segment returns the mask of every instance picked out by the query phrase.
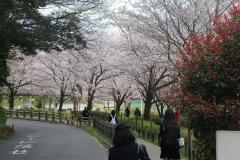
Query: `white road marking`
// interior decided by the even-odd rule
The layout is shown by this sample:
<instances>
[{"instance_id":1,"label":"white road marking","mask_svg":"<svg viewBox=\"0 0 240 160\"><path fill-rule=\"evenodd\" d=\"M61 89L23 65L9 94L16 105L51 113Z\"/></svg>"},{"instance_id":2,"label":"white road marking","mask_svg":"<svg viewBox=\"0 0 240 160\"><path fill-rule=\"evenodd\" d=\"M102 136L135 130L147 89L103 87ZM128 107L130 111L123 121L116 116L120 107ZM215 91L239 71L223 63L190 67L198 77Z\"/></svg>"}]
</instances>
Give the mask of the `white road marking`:
<instances>
[{"instance_id":1,"label":"white road marking","mask_svg":"<svg viewBox=\"0 0 240 160\"><path fill-rule=\"evenodd\" d=\"M26 150L16 150L11 153L14 155L18 155L21 154L19 155L27 154L29 152Z\"/></svg>"},{"instance_id":2,"label":"white road marking","mask_svg":"<svg viewBox=\"0 0 240 160\"><path fill-rule=\"evenodd\" d=\"M16 150L9 152L13 155L24 155L29 153L29 151L27 150L31 149L36 142L36 139L34 138L37 138L41 136L42 135L38 132L34 133L27 134L27 138L24 140L22 140L18 143L20 144L15 145L15 148Z\"/></svg>"},{"instance_id":3,"label":"white road marking","mask_svg":"<svg viewBox=\"0 0 240 160\"><path fill-rule=\"evenodd\" d=\"M20 141L19 145L20 144L33 144L37 142L35 141L27 139L29 140L27 141Z\"/></svg>"},{"instance_id":4,"label":"white road marking","mask_svg":"<svg viewBox=\"0 0 240 160\"><path fill-rule=\"evenodd\" d=\"M30 148L28 149L32 148L33 145L31 144L27 144L23 145L16 145L15 148Z\"/></svg>"}]
</instances>

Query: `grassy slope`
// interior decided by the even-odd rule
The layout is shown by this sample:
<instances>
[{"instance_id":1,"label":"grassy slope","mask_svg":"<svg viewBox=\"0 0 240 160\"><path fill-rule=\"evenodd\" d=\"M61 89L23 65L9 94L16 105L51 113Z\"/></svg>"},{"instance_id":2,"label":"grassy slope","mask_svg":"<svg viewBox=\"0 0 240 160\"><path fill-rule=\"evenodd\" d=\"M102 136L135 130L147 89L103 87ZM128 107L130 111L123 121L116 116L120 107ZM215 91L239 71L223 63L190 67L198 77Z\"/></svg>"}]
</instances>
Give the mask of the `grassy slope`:
<instances>
[{"instance_id":1,"label":"grassy slope","mask_svg":"<svg viewBox=\"0 0 240 160\"><path fill-rule=\"evenodd\" d=\"M109 149L112 145L111 142L111 140L99 131L96 129L92 127L88 126L83 126L83 127L85 130L87 132L93 136L102 144L107 148Z\"/></svg>"}]
</instances>

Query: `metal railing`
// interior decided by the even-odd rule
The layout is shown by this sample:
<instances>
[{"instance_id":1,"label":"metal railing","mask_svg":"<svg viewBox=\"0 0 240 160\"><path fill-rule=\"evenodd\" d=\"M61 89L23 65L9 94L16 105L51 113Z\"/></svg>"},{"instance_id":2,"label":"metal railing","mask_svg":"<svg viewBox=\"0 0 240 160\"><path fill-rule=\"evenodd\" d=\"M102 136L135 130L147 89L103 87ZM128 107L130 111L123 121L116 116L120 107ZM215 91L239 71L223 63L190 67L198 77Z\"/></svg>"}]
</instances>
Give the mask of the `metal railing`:
<instances>
[{"instance_id":1,"label":"metal railing","mask_svg":"<svg viewBox=\"0 0 240 160\"><path fill-rule=\"evenodd\" d=\"M116 125L115 125L103 120L104 119L101 119L95 116L93 116L93 127L95 128L105 135L109 138L112 138L113 137Z\"/></svg>"},{"instance_id":2,"label":"metal railing","mask_svg":"<svg viewBox=\"0 0 240 160\"><path fill-rule=\"evenodd\" d=\"M138 137L149 141L156 145L159 145L160 143L159 134L159 130L157 133L153 128L153 124L151 124L155 122L150 121L149 126L147 127L143 125L144 123L143 117L127 118L120 115L119 122L119 123L123 123L127 125L136 133L137 133ZM104 116L94 115L93 118L93 127L95 128L108 137L108 138L112 138L114 134L114 130L116 125L114 125L105 120L107 119L106 115ZM195 158L195 151L193 151L192 146L192 131L189 131L189 133L188 137L191 137L189 138L185 138L185 144L183 148L181 150L182 154L186 159L190 160L194 160Z\"/></svg>"},{"instance_id":3,"label":"metal railing","mask_svg":"<svg viewBox=\"0 0 240 160\"><path fill-rule=\"evenodd\" d=\"M83 118L81 112L80 112L78 117L74 116L76 114L74 114L67 112L59 112L61 111L56 112L44 111L24 110L6 110L6 114L8 118L22 119L27 120L33 120L46 122L57 123L62 123L74 125L81 125L83 121L86 124L90 125L91 123L91 116L89 116L88 120L83 120Z\"/></svg>"}]
</instances>

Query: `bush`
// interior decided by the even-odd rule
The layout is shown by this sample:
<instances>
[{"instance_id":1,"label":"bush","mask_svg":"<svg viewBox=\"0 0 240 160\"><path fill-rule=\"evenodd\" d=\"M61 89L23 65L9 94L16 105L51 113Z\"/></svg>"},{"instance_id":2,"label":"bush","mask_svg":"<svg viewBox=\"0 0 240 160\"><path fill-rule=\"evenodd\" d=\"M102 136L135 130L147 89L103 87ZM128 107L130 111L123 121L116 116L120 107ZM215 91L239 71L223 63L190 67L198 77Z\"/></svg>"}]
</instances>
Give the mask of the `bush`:
<instances>
[{"instance_id":1,"label":"bush","mask_svg":"<svg viewBox=\"0 0 240 160\"><path fill-rule=\"evenodd\" d=\"M5 111L1 106L0 108L0 124L5 124L7 119Z\"/></svg>"},{"instance_id":2,"label":"bush","mask_svg":"<svg viewBox=\"0 0 240 160\"><path fill-rule=\"evenodd\" d=\"M34 107L38 108L42 108L42 101L41 97L36 97L34 100L35 104Z\"/></svg>"},{"instance_id":3,"label":"bush","mask_svg":"<svg viewBox=\"0 0 240 160\"><path fill-rule=\"evenodd\" d=\"M108 121L108 117L109 113L105 112L93 111L92 110L91 115L92 115L104 120Z\"/></svg>"},{"instance_id":4,"label":"bush","mask_svg":"<svg viewBox=\"0 0 240 160\"><path fill-rule=\"evenodd\" d=\"M150 114L152 115L150 116L152 121L156 124L159 125L160 125L161 121L159 115Z\"/></svg>"},{"instance_id":5,"label":"bush","mask_svg":"<svg viewBox=\"0 0 240 160\"><path fill-rule=\"evenodd\" d=\"M192 128L197 141L197 160L216 160L216 140L215 134L216 130L240 130L240 111L239 107L240 79L240 67L239 63L240 59L240 44L239 46L240 38L240 7L235 7L227 14L222 17L217 16L212 27L213 31L205 35L192 35L186 42L186 49L182 54L181 59L178 63L178 68L181 74L179 91L174 92L178 94L179 100L175 96L173 99L188 108L188 118L190 127Z\"/></svg>"}]
</instances>

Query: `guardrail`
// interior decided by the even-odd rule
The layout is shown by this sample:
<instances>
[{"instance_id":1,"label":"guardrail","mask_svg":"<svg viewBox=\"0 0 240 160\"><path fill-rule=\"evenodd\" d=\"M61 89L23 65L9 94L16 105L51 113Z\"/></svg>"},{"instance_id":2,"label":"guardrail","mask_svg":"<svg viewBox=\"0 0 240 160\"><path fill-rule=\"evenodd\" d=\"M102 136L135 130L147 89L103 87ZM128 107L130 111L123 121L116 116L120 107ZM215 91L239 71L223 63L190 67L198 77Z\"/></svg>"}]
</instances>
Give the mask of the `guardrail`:
<instances>
[{"instance_id":1,"label":"guardrail","mask_svg":"<svg viewBox=\"0 0 240 160\"><path fill-rule=\"evenodd\" d=\"M59 112L61 111L55 112L44 111L24 110L7 110L6 113L7 117L10 118L22 119L29 120L34 120L47 122L56 123L62 123L74 125L81 125L82 123L83 122L89 125L91 124L91 117L89 117L87 121L82 119L81 112L79 113L79 117L73 116L75 115L68 112Z\"/></svg>"},{"instance_id":2,"label":"guardrail","mask_svg":"<svg viewBox=\"0 0 240 160\"><path fill-rule=\"evenodd\" d=\"M150 126L147 127L149 128L145 128L144 123L143 117L136 117L133 119L126 118L122 118L122 116L121 114L120 121L120 122L126 124L131 127L131 129L137 133L139 137L144 138L142 139L146 139L152 142L153 143L158 145L160 143L159 140L159 131L155 132L157 131L153 129L153 123L154 122L150 121Z\"/></svg>"},{"instance_id":3,"label":"guardrail","mask_svg":"<svg viewBox=\"0 0 240 160\"><path fill-rule=\"evenodd\" d=\"M118 122L121 123L128 125L140 138L146 139L157 145L159 144L159 139L158 134L159 136L159 130L161 130L155 127L157 126L153 124L155 123L151 121L148 121L146 124L146 121L144 121L143 117L126 117L122 114L121 113L118 117ZM92 115L99 118L99 119L107 121L108 120L108 116L106 112L105 113L97 112L93 112Z\"/></svg>"},{"instance_id":4,"label":"guardrail","mask_svg":"<svg viewBox=\"0 0 240 160\"><path fill-rule=\"evenodd\" d=\"M146 139L147 139L152 142L156 144L160 144L159 143L158 133L154 132L151 128L148 130L143 127L143 119L136 118L133 122L130 123L128 120L128 122L121 119L120 118L120 123L123 123L128 125L131 129L137 133L139 137ZM109 137L112 137L114 133L114 130L116 125L114 125L102 119L95 116L93 116L93 127L97 129ZM140 123L141 123L141 125L137 124Z\"/></svg>"},{"instance_id":5,"label":"guardrail","mask_svg":"<svg viewBox=\"0 0 240 160\"><path fill-rule=\"evenodd\" d=\"M114 134L114 132L116 125L115 125L103 120L104 119L101 119L95 116L93 116L93 121L92 121L93 123L93 127L100 131L101 132L105 135L110 138L112 138Z\"/></svg>"},{"instance_id":6,"label":"guardrail","mask_svg":"<svg viewBox=\"0 0 240 160\"><path fill-rule=\"evenodd\" d=\"M30 111L20 110L8 110L6 111L7 117L12 118L23 119L32 120L45 121L58 123L62 123L64 122L63 119L67 121L73 121L73 116L69 117L64 117L64 112L52 112L44 111L46 112L40 111L36 111L28 110Z\"/></svg>"}]
</instances>

